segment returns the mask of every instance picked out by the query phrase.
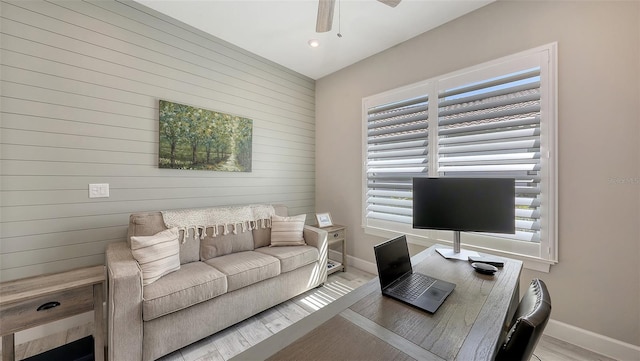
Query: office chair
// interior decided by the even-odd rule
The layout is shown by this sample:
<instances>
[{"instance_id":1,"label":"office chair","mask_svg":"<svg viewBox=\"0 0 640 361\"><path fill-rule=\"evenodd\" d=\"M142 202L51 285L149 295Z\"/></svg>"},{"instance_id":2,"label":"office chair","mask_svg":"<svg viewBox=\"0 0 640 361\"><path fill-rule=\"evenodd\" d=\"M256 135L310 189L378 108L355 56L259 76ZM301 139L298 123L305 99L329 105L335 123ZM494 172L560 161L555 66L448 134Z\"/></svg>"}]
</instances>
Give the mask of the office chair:
<instances>
[{"instance_id":1,"label":"office chair","mask_svg":"<svg viewBox=\"0 0 640 361\"><path fill-rule=\"evenodd\" d=\"M533 353L545 327L550 317L551 309L551 299L545 283L539 279L534 279L520 302L510 325L506 339L499 349L495 361L528 361Z\"/></svg>"}]
</instances>

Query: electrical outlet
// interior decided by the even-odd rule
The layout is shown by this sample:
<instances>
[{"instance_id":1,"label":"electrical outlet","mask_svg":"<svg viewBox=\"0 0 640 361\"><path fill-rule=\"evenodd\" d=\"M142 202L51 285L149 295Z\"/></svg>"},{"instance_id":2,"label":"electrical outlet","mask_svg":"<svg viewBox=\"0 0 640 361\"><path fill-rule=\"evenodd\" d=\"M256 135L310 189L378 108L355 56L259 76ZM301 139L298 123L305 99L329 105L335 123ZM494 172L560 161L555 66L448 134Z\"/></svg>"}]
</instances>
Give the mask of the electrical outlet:
<instances>
[{"instance_id":1,"label":"electrical outlet","mask_svg":"<svg viewBox=\"0 0 640 361\"><path fill-rule=\"evenodd\" d=\"M109 184L105 183L101 183L103 184L89 184L89 198L105 198L109 197Z\"/></svg>"}]
</instances>

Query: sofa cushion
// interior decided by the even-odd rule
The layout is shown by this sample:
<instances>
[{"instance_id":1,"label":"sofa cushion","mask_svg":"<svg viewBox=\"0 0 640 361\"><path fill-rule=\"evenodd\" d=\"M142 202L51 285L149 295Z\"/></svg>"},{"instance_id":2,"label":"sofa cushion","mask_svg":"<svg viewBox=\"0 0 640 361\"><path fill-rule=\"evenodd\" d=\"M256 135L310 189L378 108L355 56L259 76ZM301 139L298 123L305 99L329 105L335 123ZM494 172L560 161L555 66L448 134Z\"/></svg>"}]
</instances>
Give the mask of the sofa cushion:
<instances>
[{"instance_id":1,"label":"sofa cushion","mask_svg":"<svg viewBox=\"0 0 640 361\"><path fill-rule=\"evenodd\" d=\"M214 237L208 236L200 241L200 259L205 260L233 253L245 251L250 251L254 249L253 233L249 231L242 232L238 231L237 235L231 232L226 235L223 234L224 226L218 226L218 235ZM210 229L207 234L213 233Z\"/></svg>"},{"instance_id":2,"label":"sofa cushion","mask_svg":"<svg viewBox=\"0 0 640 361\"><path fill-rule=\"evenodd\" d=\"M156 318L188 307L225 293L227 290L227 283L226 276L222 273L214 268L202 262L193 262L181 266L180 270L167 275L161 278L157 281L143 288L143 320L148 321Z\"/></svg>"},{"instance_id":3,"label":"sofa cushion","mask_svg":"<svg viewBox=\"0 0 640 361\"><path fill-rule=\"evenodd\" d=\"M234 253L204 261L223 273L227 276L228 292L232 291L263 280L274 277L280 274L280 263L279 259L265 254L253 251L246 251L244 252Z\"/></svg>"},{"instance_id":4,"label":"sofa cushion","mask_svg":"<svg viewBox=\"0 0 640 361\"><path fill-rule=\"evenodd\" d=\"M147 285L153 283L163 276L180 268L178 233L177 228L172 228L160 232L151 236L134 236L130 238L132 254L138 263L142 272L143 285Z\"/></svg>"},{"instance_id":5,"label":"sofa cushion","mask_svg":"<svg viewBox=\"0 0 640 361\"><path fill-rule=\"evenodd\" d=\"M303 231L305 224L306 214L301 214L301 215L289 217L282 217L276 215L272 216L271 241L271 246L283 246L304 245L306 244L303 237Z\"/></svg>"},{"instance_id":6,"label":"sofa cushion","mask_svg":"<svg viewBox=\"0 0 640 361\"><path fill-rule=\"evenodd\" d=\"M319 260L319 253L317 247L305 246L284 246L282 247L265 247L256 249L256 252L264 253L279 259L281 263L281 271L282 273L291 271Z\"/></svg>"},{"instance_id":7,"label":"sofa cushion","mask_svg":"<svg viewBox=\"0 0 640 361\"><path fill-rule=\"evenodd\" d=\"M161 212L139 212L130 215L127 241L130 247L131 244L130 237L135 236L150 236L167 229L165 225ZM180 263L183 264L199 260L200 240L192 237L187 237L184 242L180 241ZM179 240L183 239L181 230Z\"/></svg>"}]
</instances>

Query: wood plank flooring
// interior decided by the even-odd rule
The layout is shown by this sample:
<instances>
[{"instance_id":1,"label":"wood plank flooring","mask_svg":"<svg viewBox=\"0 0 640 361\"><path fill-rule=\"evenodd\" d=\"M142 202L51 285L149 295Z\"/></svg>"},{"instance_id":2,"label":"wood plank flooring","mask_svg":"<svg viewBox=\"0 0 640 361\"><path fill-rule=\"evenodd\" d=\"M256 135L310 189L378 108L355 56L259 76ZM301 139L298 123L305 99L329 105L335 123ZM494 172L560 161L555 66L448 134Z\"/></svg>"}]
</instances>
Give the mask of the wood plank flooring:
<instances>
[{"instance_id":1,"label":"wood plank flooring","mask_svg":"<svg viewBox=\"0 0 640 361\"><path fill-rule=\"evenodd\" d=\"M330 275L324 286L307 292L284 303L272 308L218 333L165 356L158 360L163 361L225 361L287 327L291 326L296 322L367 282L376 276L350 267L347 272L338 272ZM556 361L616 361L610 358L605 357L564 342L544 335L536 349L535 355L530 361ZM16 360L20 360L59 346L91 334L93 325L89 324L73 328L63 332L16 346Z\"/></svg>"},{"instance_id":2,"label":"wood plank flooring","mask_svg":"<svg viewBox=\"0 0 640 361\"><path fill-rule=\"evenodd\" d=\"M601 355L597 354L579 347L551 337L543 335L535 350L534 355L529 361L536 361L540 360L545 361L615 361L617 360Z\"/></svg>"}]
</instances>

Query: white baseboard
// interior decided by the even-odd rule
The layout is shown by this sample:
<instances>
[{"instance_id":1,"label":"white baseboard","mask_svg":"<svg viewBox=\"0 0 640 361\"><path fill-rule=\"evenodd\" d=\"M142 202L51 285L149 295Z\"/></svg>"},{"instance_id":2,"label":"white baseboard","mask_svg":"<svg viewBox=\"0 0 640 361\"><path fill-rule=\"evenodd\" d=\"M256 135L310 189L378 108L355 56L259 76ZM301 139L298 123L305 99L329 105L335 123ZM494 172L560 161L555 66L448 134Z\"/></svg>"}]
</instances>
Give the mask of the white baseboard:
<instances>
[{"instance_id":1,"label":"white baseboard","mask_svg":"<svg viewBox=\"0 0 640 361\"><path fill-rule=\"evenodd\" d=\"M372 274L377 275L377 267L375 263L370 262L351 256L347 255L347 260L346 258L347 265ZM335 260L341 260L341 251L332 250L330 249L328 253L330 259Z\"/></svg>"},{"instance_id":2,"label":"white baseboard","mask_svg":"<svg viewBox=\"0 0 640 361\"><path fill-rule=\"evenodd\" d=\"M544 331L544 334L602 355L622 361L640 361L640 346L627 343L602 335L567 324L556 320L550 319ZM347 256L347 263L352 266L359 269L373 274L377 274L377 267L375 263L370 262L357 258L351 256Z\"/></svg>"},{"instance_id":3,"label":"white baseboard","mask_svg":"<svg viewBox=\"0 0 640 361\"><path fill-rule=\"evenodd\" d=\"M352 266L366 272L376 275L378 274L377 267L375 263L374 263L357 258L351 256L347 256L347 263Z\"/></svg>"},{"instance_id":4,"label":"white baseboard","mask_svg":"<svg viewBox=\"0 0 640 361\"><path fill-rule=\"evenodd\" d=\"M570 325L556 320L550 319L544 331L544 334L560 340L583 348L602 355L622 361L635 361L640 360L640 346L630 344L602 335Z\"/></svg>"}]
</instances>

